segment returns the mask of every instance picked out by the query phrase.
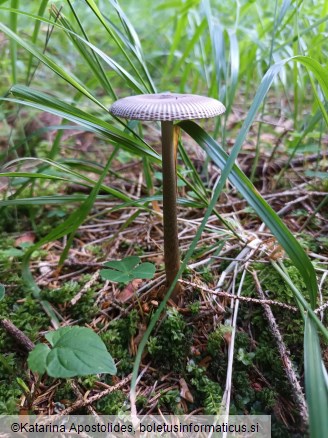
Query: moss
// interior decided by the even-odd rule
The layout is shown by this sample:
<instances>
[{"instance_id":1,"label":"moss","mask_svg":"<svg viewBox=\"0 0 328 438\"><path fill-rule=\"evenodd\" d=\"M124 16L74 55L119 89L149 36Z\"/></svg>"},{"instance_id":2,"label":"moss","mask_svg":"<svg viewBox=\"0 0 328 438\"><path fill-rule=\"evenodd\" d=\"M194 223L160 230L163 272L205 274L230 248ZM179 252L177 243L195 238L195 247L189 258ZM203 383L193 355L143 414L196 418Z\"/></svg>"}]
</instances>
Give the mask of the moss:
<instances>
[{"instance_id":1,"label":"moss","mask_svg":"<svg viewBox=\"0 0 328 438\"><path fill-rule=\"evenodd\" d=\"M118 369L118 374L123 375L126 373L131 372L133 365L134 359L129 352L129 346L131 337L136 335L139 321L139 316L136 310L132 310L130 314L125 318L112 321L109 325L105 333L101 333L101 337L111 355L113 356L114 360L119 362Z\"/></svg>"},{"instance_id":2,"label":"moss","mask_svg":"<svg viewBox=\"0 0 328 438\"><path fill-rule=\"evenodd\" d=\"M173 389L162 394L158 400L158 405L161 409L167 409L169 413L173 413L175 415L183 415L183 413L180 407L179 406L180 401L181 403L181 399L180 394L178 389Z\"/></svg>"},{"instance_id":3,"label":"moss","mask_svg":"<svg viewBox=\"0 0 328 438\"><path fill-rule=\"evenodd\" d=\"M86 292L74 306L66 308L65 306L61 306L61 315L69 314L70 317L77 320L79 324L82 324L89 321L97 314L98 310L94 305L94 298L97 288L97 284L96 284ZM42 298L49 301L51 303L59 305L64 305L70 302L73 297L79 292L90 278L90 275L80 276L79 282L75 281L70 281L64 284L60 288L54 289L44 289L41 293Z\"/></svg>"},{"instance_id":4,"label":"moss","mask_svg":"<svg viewBox=\"0 0 328 438\"><path fill-rule=\"evenodd\" d=\"M71 300L80 290L80 286L78 282L74 281L69 281L64 283L62 287L54 289L44 289L41 294L43 299L47 300L52 303L57 304L63 304Z\"/></svg>"},{"instance_id":5,"label":"moss","mask_svg":"<svg viewBox=\"0 0 328 438\"><path fill-rule=\"evenodd\" d=\"M158 331L155 336L150 337L147 345L148 351L154 362L163 371L174 370L178 372L183 370L185 366L190 347L191 336L191 332L183 318L176 309L168 309L165 317L160 324Z\"/></svg>"},{"instance_id":6,"label":"moss","mask_svg":"<svg viewBox=\"0 0 328 438\"><path fill-rule=\"evenodd\" d=\"M118 390L109 394L101 399L96 403L96 408L98 412L104 415L118 415L123 413L127 413L129 409L128 399L126 395L122 391Z\"/></svg>"},{"instance_id":7,"label":"moss","mask_svg":"<svg viewBox=\"0 0 328 438\"><path fill-rule=\"evenodd\" d=\"M209 338L208 336L207 349L208 353L215 357L218 355L218 352L226 342L225 340L225 336L230 334L232 329L231 330L231 326L220 325L214 332L210 333Z\"/></svg>"},{"instance_id":8,"label":"moss","mask_svg":"<svg viewBox=\"0 0 328 438\"><path fill-rule=\"evenodd\" d=\"M54 397L54 401L57 402L63 403L65 406L65 401L75 399L75 395L73 391L72 387L69 381L70 380L65 380L60 383L61 384L57 387L56 392Z\"/></svg>"},{"instance_id":9,"label":"moss","mask_svg":"<svg viewBox=\"0 0 328 438\"><path fill-rule=\"evenodd\" d=\"M213 270L210 268L206 268L199 272L199 274L202 279L202 281L209 285L209 284L213 284L215 282L215 278Z\"/></svg>"},{"instance_id":10,"label":"moss","mask_svg":"<svg viewBox=\"0 0 328 438\"><path fill-rule=\"evenodd\" d=\"M97 375L89 375L79 378L79 383L85 387L88 390L92 389L97 381L99 380Z\"/></svg>"},{"instance_id":11,"label":"moss","mask_svg":"<svg viewBox=\"0 0 328 438\"><path fill-rule=\"evenodd\" d=\"M200 309L201 303L199 301L195 301L191 303L190 303L188 307L189 307L190 310L192 315L198 315L200 311Z\"/></svg>"},{"instance_id":12,"label":"moss","mask_svg":"<svg viewBox=\"0 0 328 438\"><path fill-rule=\"evenodd\" d=\"M21 372L19 371L22 366L22 359L17 354L13 353L5 353L0 355L0 385L1 389L0 394L0 414L15 414L18 412L19 400L22 394L22 392L16 380L17 377L20 377Z\"/></svg>"},{"instance_id":13,"label":"moss","mask_svg":"<svg viewBox=\"0 0 328 438\"><path fill-rule=\"evenodd\" d=\"M204 415L214 415L218 413L221 405L222 399L222 390L219 384L209 378L204 368L199 366L193 360L189 361L186 369L193 389L194 400L197 407L202 406L204 410Z\"/></svg>"},{"instance_id":14,"label":"moss","mask_svg":"<svg viewBox=\"0 0 328 438\"><path fill-rule=\"evenodd\" d=\"M19 411L19 398L22 394L21 391L16 383L7 384L0 380L1 387L0 402L0 414L2 415L6 414L7 415L16 415Z\"/></svg>"},{"instance_id":15,"label":"moss","mask_svg":"<svg viewBox=\"0 0 328 438\"><path fill-rule=\"evenodd\" d=\"M71 317L77 320L79 324L83 324L88 322L93 319L98 312L97 308L94 304L94 300L95 290L91 289L85 293L77 303L71 308L69 313Z\"/></svg>"},{"instance_id":16,"label":"moss","mask_svg":"<svg viewBox=\"0 0 328 438\"><path fill-rule=\"evenodd\" d=\"M138 395L136 401L137 411L140 412L140 410L146 407L147 405L148 400L146 396L140 395Z\"/></svg>"}]
</instances>

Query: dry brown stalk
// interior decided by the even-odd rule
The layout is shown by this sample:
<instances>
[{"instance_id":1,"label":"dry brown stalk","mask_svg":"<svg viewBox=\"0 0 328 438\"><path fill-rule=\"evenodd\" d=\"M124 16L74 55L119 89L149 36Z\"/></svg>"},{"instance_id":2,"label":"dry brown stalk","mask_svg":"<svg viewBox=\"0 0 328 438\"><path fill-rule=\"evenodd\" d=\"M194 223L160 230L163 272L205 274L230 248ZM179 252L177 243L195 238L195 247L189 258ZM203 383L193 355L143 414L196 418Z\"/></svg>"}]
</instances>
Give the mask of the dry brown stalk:
<instances>
[{"instance_id":1,"label":"dry brown stalk","mask_svg":"<svg viewBox=\"0 0 328 438\"><path fill-rule=\"evenodd\" d=\"M71 406L61 412L61 415L68 415L80 408L87 407L109 394L122 388L131 380L132 374L131 374L125 378L116 384L117 385L112 386L101 392L96 394L93 396L85 400L83 399L76 402Z\"/></svg>"},{"instance_id":2,"label":"dry brown stalk","mask_svg":"<svg viewBox=\"0 0 328 438\"><path fill-rule=\"evenodd\" d=\"M269 305L274 305L279 306L297 313L298 309L297 308L278 301L270 300L265 299L265 297L262 299L258 299L249 297L245 297L241 296L237 297L234 295L227 292L219 291L215 291L206 287L202 286L198 284L183 280L179 280L181 283L197 288L214 295L221 296L232 299L246 302L259 304L264 305L264 304Z\"/></svg>"},{"instance_id":3,"label":"dry brown stalk","mask_svg":"<svg viewBox=\"0 0 328 438\"><path fill-rule=\"evenodd\" d=\"M262 303L271 332L276 342L287 377L290 383L294 398L295 401L299 409L301 426L303 430L306 430L308 425L308 411L306 402L301 385L300 384L297 377L287 348L284 342L273 314L269 305L264 303ZM264 297L264 293L262 289L256 272L254 270L252 273L257 291L262 300Z\"/></svg>"},{"instance_id":4,"label":"dry brown stalk","mask_svg":"<svg viewBox=\"0 0 328 438\"><path fill-rule=\"evenodd\" d=\"M76 304L86 292L88 292L90 288L98 279L100 274L99 275L99 271L96 271L92 276L91 278L77 294L71 299L70 304L72 306Z\"/></svg>"},{"instance_id":5,"label":"dry brown stalk","mask_svg":"<svg viewBox=\"0 0 328 438\"><path fill-rule=\"evenodd\" d=\"M28 351L32 351L34 349L35 345L31 340L8 319L2 319L1 321L0 319L0 324L7 333L17 341L24 349Z\"/></svg>"}]
</instances>

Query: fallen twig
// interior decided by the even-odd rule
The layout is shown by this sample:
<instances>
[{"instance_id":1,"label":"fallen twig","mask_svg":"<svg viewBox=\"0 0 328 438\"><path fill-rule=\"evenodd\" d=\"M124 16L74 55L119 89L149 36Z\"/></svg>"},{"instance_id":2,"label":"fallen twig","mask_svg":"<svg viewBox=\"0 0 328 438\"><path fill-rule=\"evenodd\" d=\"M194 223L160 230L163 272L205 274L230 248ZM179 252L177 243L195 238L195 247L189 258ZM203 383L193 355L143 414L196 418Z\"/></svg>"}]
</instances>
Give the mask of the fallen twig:
<instances>
[{"instance_id":1,"label":"fallen twig","mask_svg":"<svg viewBox=\"0 0 328 438\"><path fill-rule=\"evenodd\" d=\"M13 338L23 347L28 351L32 351L34 349L35 345L28 337L9 320L7 319L2 319L1 321L0 319L0 324L7 333Z\"/></svg>"},{"instance_id":2,"label":"fallen twig","mask_svg":"<svg viewBox=\"0 0 328 438\"><path fill-rule=\"evenodd\" d=\"M88 292L91 286L98 280L99 276L99 271L96 271L92 276L91 278L77 294L71 299L70 304L72 306L76 304L81 298L84 294Z\"/></svg>"},{"instance_id":3,"label":"fallen twig","mask_svg":"<svg viewBox=\"0 0 328 438\"><path fill-rule=\"evenodd\" d=\"M280 332L274 316L269 305L265 303L262 303L269 326L272 334L276 341L279 352L281 357L282 363L291 386L295 402L297 403L299 409L300 415L300 419L303 430L306 430L308 425L308 411L306 401L303 392L302 388L295 373L291 359L288 351ZM262 289L256 272L254 270L252 273L257 291L260 297L264 299L264 293Z\"/></svg>"},{"instance_id":4,"label":"fallen twig","mask_svg":"<svg viewBox=\"0 0 328 438\"><path fill-rule=\"evenodd\" d=\"M76 402L71 406L61 412L61 415L68 415L75 411L76 410L81 408L90 406L93 403L99 400L109 394L122 388L123 387L131 380L132 374L131 374L125 378L116 384L117 385L112 386L101 392L96 394L93 396L85 400L79 400Z\"/></svg>"},{"instance_id":5,"label":"fallen twig","mask_svg":"<svg viewBox=\"0 0 328 438\"><path fill-rule=\"evenodd\" d=\"M215 291L206 287L202 286L198 284L183 280L178 280L182 283L215 295L246 302L259 304L264 305L264 304L269 305L274 305L279 306L297 313L298 309L295 307L278 301L270 300L264 298L260 299L250 297L236 296L227 292L219 291Z\"/></svg>"}]
</instances>

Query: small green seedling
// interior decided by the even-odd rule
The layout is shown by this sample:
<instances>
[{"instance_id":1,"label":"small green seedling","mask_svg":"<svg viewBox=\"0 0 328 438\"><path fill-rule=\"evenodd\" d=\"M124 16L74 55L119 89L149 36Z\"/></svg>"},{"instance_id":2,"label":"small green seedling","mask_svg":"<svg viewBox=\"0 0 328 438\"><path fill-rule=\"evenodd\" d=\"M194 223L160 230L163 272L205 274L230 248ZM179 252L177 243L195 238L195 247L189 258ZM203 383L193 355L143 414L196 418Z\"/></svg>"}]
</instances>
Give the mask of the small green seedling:
<instances>
[{"instance_id":1,"label":"small green seedling","mask_svg":"<svg viewBox=\"0 0 328 438\"><path fill-rule=\"evenodd\" d=\"M52 348L45 344L39 344L29 353L28 360L28 364L31 370L40 374L47 373L50 377L59 378L67 378L95 374L108 374L115 375L117 371L114 361L112 357L107 350L105 345L99 336L89 328L75 326L73 327L63 327L47 333L45 337L50 344Z\"/></svg>"},{"instance_id":2,"label":"small green seedling","mask_svg":"<svg viewBox=\"0 0 328 438\"><path fill-rule=\"evenodd\" d=\"M135 279L150 279L154 277L155 271L155 265L148 262L140 263L140 258L137 256L130 256L118 261L110 261L105 263L104 266L107 268L100 271L101 276L104 280L108 280L114 282L127 283Z\"/></svg>"}]
</instances>

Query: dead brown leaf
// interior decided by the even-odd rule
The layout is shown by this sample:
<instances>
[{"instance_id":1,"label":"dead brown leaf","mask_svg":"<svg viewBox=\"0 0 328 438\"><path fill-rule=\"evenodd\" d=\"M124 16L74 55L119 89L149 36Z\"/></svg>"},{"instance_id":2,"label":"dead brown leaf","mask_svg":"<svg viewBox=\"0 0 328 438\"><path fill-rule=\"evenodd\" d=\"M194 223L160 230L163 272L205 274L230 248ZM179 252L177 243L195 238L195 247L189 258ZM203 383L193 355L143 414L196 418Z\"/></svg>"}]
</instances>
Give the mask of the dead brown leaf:
<instances>
[{"instance_id":1,"label":"dead brown leaf","mask_svg":"<svg viewBox=\"0 0 328 438\"><path fill-rule=\"evenodd\" d=\"M34 233L32 232L27 232L19 236L15 241L15 247L20 247L25 243L29 243L33 244L35 240L36 237Z\"/></svg>"},{"instance_id":2,"label":"dead brown leaf","mask_svg":"<svg viewBox=\"0 0 328 438\"><path fill-rule=\"evenodd\" d=\"M116 299L122 303L124 303L128 301L132 298L142 282L142 280L140 279L135 279L130 283L121 291L117 294Z\"/></svg>"},{"instance_id":3,"label":"dead brown leaf","mask_svg":"<svg viewBox=\"0 0 328 438\"><path fill-rule=\"evenodd\" d=\"M192 395L184 378L182 378L179 380L180 386L180 396L184 399L191 403L193 403L194 400Z\"/></svg>"}]
</instances>

